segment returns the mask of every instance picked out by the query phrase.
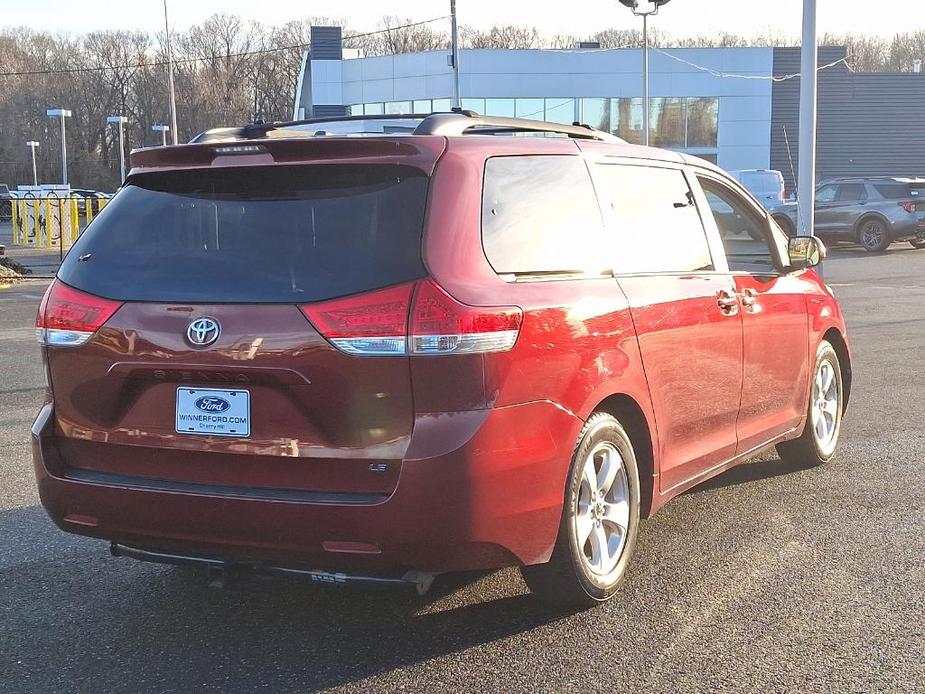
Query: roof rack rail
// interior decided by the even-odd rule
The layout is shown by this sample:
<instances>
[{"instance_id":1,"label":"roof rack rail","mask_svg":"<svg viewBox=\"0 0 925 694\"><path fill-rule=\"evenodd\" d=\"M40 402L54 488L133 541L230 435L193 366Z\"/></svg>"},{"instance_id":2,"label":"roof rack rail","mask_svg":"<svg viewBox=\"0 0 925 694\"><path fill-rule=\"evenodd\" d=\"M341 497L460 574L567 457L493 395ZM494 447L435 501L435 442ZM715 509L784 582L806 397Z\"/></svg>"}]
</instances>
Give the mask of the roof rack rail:
<instances>
[{"instance_id":1,"label":"roof rack rail","mask_svg":"<svg viewBox=\"0 0 925 694\"><path fill-rule=\"evenodd\" d=\"M450 112L419 114L391 114L336 116L266 123L259 121L242 126L217 128L203 132L190 140L191 144L211 143L220 141L257 139L272 137L271 132L285 130L294 126L342 122L388 120L417 120L421 121L413 131L413 135L431 135L450 136L472 134L548 133L566 135L573 138L597 140L616 143L626 142L611 134L577 122L570 125L520 118L485 116L470 110L454 109ZM290 129L286 136L300 136L293 133ZM309 137L315 134L306 132L305 136Z\"/></svg>"},{"instance_id":2,"label":"roof rack rail","mask_svg":"<svg viewBox=\"0 0 925 694\"><path fill-rule=\"evenodd\" d=\"M591 139L624 144L625 141L609 133L595 129L590 126L576 122L571 125L520 118L485 116L470 110L455 109L449 113L437 113L427 116L413 133L420 135L439 135L450 136L467 134L498 134L522 132L561 134L580 139Z\"/></svg>"}]
</instances>

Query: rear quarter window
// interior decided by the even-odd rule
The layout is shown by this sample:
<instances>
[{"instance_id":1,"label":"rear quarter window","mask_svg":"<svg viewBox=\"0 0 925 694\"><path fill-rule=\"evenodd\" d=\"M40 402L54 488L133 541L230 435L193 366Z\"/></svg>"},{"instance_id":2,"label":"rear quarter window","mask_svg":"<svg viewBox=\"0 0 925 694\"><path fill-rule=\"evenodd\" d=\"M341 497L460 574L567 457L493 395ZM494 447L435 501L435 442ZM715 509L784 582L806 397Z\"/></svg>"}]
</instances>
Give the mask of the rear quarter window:
<instances>
[{"instance_id":1,"label":"rear quarter window","mask_svg":"<svg viewBox=\"0 0 925 694\"><path fill-rule=\"evenodd\" d=\"M599 274L610 267L600 210L586 165L581 157L549 155L498 157L488 159L485 166L482 209L482 240L486 256L494 270L500 274L583 273Z\"/></svg>"}]
</instances>

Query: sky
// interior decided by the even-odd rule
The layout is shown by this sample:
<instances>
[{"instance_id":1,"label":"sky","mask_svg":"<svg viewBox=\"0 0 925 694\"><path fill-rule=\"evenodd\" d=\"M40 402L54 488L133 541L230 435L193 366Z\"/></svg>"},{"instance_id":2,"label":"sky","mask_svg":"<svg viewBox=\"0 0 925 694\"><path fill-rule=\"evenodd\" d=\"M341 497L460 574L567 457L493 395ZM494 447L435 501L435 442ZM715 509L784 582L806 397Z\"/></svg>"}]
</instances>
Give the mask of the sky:
<instances>
[{"instance_id":1,"label":"sky","mask_svg":"<svg viewBox=\"0 0 925 694\"><path fill-rule=\"evenodd\" d=\"M168 0L172 29L183 29L221 11L272 24L282 24L292 19L319 16L342 17L355 30L372 30L384 13L419 20L447 14L450 0L270 0L263 2L245 0ZM640 23L616 0L582 0L574 5L551 0L456 0L459 23L483 28L496 24L533 24L545 35L561 33L583 36L607 27L634 28ZM652 22L661 29L677 36L725 31L749 36L770 31L775 35L799 36L801 27L802 0L672 0ZM138 29L157 31L164 25L161 0L44 0L40 2L0 0L0 26L26 26L38 29L79 33L100 29ZM884 35L925 28L925 0L889 0L877 4L864 0L818 0L819 33L866 33ZM572 16L563 12L562 7L580 8Z\"/></svg>"}]
</instances>

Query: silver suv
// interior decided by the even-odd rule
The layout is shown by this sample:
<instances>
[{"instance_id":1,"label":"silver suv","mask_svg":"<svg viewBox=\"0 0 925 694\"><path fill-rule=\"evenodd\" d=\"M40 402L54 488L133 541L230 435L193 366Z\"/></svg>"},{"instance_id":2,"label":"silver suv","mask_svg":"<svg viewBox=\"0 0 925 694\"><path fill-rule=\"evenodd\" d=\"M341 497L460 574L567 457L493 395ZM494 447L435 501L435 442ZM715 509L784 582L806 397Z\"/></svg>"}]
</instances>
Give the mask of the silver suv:
<instances>
[{"instance_id":1,"label":"silver suv","mask_svg":"<svg viewBox=\"0 0 925 694\"><path fill-rule=\"evenodd\" d=\"M815 199L815 233L827 241L856 241L868 251L884 251L893 241L908 241L916 248L925 248L925 178L869 177L839 179L826 182L817 187ZM788 235L793 235L797 227L797 204L788 202L773 209L773 217Z\"/></svg>"}]
</instances>

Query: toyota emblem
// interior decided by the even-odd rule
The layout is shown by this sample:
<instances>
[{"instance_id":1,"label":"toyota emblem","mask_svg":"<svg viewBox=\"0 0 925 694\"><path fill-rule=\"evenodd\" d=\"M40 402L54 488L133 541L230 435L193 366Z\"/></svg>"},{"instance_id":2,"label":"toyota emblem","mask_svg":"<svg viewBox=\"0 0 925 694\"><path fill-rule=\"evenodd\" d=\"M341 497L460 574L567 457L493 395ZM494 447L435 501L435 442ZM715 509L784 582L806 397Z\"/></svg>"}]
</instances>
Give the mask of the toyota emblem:
<instances>
[{"instance_id":1,"label":"toyota emblem","mask_svg":"<svg viewBox=\"0 0 925 694\"><path fill-rule=\"evenodd\" d=\"M189 323L186 332L187 339L190 344L197 347L205 347L210 345L217 341L221 333L221 327L217 320L206 317L195 319Z\"/></svg>"}]
</instances>

